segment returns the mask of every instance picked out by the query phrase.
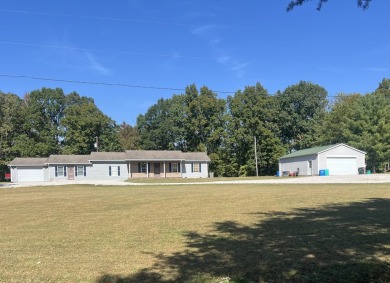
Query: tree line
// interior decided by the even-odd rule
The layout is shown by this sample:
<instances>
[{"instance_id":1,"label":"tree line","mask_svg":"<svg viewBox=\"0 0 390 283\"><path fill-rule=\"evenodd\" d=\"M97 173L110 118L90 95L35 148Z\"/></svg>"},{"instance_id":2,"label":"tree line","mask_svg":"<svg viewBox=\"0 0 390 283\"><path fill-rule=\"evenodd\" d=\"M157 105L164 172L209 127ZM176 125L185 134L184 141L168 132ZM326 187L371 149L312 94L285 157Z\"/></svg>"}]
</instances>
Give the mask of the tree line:
<instances>
[{"instance_id":1,"label":"tree line","mask_svg":"<svg viewBox=\"0 0 390 283\"><path fill-rule=\"evenodd\" d=\"M245 176L256 175L254 143L256 137L259 175L274 175L278 167L278 159L286 153L318 145L345 143L367 152L367 167L374 171L383 171L390 158L390 79L383 79L376 90L368 94L340 94L330 104L326 89L316 84L302 81L274 94L270 94L259 82L253 86L248 86L225 99L220 97L205 85L199 89L193 84L186 87L185 92L166 99L161 98L144 113L139 115L135 127L124 123L118 124L99 109L92 98L81 96L75 92L65 94L61 88L54 89L44 88L30 92L22 98L14 94L0 92L0 174L2 178L7 169L6 164L15 157L45 157L51 154L88 154L92 151L108 151L122 151L127 149L205 151L211 159L210 169L218 176Z\"/></svg>"}]
</instances>

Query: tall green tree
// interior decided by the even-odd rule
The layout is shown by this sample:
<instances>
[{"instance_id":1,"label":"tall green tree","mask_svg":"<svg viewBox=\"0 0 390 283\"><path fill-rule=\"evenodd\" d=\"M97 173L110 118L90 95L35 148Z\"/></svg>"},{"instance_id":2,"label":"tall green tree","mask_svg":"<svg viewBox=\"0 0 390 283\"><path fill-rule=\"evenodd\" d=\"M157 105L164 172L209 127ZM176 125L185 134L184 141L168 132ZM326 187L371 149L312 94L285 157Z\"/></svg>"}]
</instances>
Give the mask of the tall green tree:
<instances>
[{"instance_id":1,"label":"tall green tree","mask_svg":"<svg viewBox=\"0 0 390 283\"><path fill-rule=\"evenodd\" d=\"M122 149L125 150L132 150L139 149L140 139L137 129L128 124L124 122L119 126L118 133L118 139Z\"/></svg>"},{"instance_id":2,"label":"tall green tree","mask_svg":"<svg viewBox=\"0 0 390 283\"><path fill-rule=\"evenodd\" d=\"M21 110L23 101L16 95L9 93L7 94L0 92L0 180L4 178L5 173L8 172L7 164L15 157L17 156L13 150L13 146L15 138L21 134L21 129L20 125L22 124Z\"/></svg>"},{"instance_id":3,"label":"tall green tree","mask_svg":"<svg viewBox=\"0 0 390 283\"><path fill-rule=\"evenodd\" d=\"M156 104L150 107L144 115L140 114L137 118L137 129L140 136L141 147L144 149L163 150L171 150L180 148L182 141L181 129L179 128L177 123L185 110L181 108L180 102L183 98L179 96L175 96L171 99L159 99ZM175 118L175 114L180 115ZM174 108L176 112L173 112Z\"/></svg>"},{"instance_id":4,"label":"tall green tree","mask_svg":"<svg viewBox=\"0 0 390 283\"><path fill-rule=\"evenodd\" d=\"M60 122L64 114L65 104L65 96L61 88L54 89L42 88L43 89L33 91L24 97L24 104L20 114L23 116L23 123L20 125L22 129L23 133L14 140L15 145L14 148L20 156L46 156L60 152L63 133L60 126Z\"/></svg>"},{"instance_id":5,"label":"tall green tree","mask_svg":"<svg viewBox=\"0 0 390 283\"><path fill-rule=\"evenodd\" d=\"M81 97L77 98L73 93L70 105L64 110L64 117L61 122L61 125L64 131L63 148L62 152L66 154L88 154L93 151L120 151L121 148L118 137L118 128L115 122L107 116L94 104L93 100Z\"/></svg>"},{"instance_id":6,"label":"tall green tree","mask_svg":"<svg viewBox=\"0 0 390 283\"><path fill-rule=\"evenodd\" d=\"M367 153L366 159L367 167L375 172L382 167L383 163L388 163L390 159L390 91L387 85L388 81L384 79L377 90L370 94L363 95L357 94L343 95L339 95L336 102L331 111L327 116L324 123L322 138L323 143L345 143L362 150Z\"/></svg>"},{"instance_id":7,"label":"tall green tree","mask_svg":"<svg viewBox=\"0 0 390 283\"><path fill-rule=\"evenodd\" d=\"M259 174L273 174L277 167L278 159L285 151L278 137L278 126L275 122L275 117L277 109L274 98L270 96L265 88L259 82L254 86L245 87L244 91L237 91L234 96L229 96L227 99L229 117L227 127L226 149L230 152L230 159L234 159L233 164L237 165L236 173L243 175L256 175L254 143L255 137L257 141L257 150Z\"/></svg>"},{"instance_id":8,"label":"tall green tree","mask_svg":"<svg viewBox=\"0 0 390 283\"><path fill-rule=\"evenodd\" d=\"M188 115L186 121L186 126L188 149L192 151L198 150L212 153L217 151L221 143L224 130L224 119L226 102L222 99L219 99L215 93L205 86L200 89L199 95L195 96L192 92L186 93L188 100Z\"/></svg>"},{"instance_id":9,"label":"tall green tree","mask_svg":"<svg viewBox=\"0 0 390 283\"><path fill-rule=\"evenodd\" d=\"M281 93L279 92L275 97L279 109L277 118L280 131L280 137L282 142L290 151L304 149L312 146L318 143L320 139L318 139L322 121L324 119L326 112L328 103L327 98L327 92L322 86L308 82L302 81L297 84L288 87Z\"/></svg>"},{"instance_id":10,"label":"tall green tree","mask_svg":"<svg viewBox=\"0 0 390 283\"><path fill-rule=\"evenodd\" d=\"M290 1L287 7L287 11L292 11L295 7L300 6L308 2L313 0L292 0L294 1ZM363 9L364 10L368 8L372 0L356 0L357 5L358 7ZM317 9L319 12L322 8L323 4L324 4L329 1L327 0L318 0Z\"/></svg>"}]
</instances>

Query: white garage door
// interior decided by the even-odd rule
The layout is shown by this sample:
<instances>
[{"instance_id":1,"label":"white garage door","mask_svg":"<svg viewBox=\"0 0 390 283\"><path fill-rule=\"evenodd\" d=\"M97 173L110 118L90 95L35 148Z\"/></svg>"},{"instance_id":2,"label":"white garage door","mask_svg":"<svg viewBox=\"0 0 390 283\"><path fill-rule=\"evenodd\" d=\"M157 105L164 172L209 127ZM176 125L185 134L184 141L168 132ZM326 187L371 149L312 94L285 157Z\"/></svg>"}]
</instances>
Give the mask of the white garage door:
<instances>
[{"instance_id":1,"label":"white garage door","mask_svg":"<svg viewBox=\"0 0 390 283\"><path fill-rule=\"evenodd\" d=\"M357 166L357 162L356 158L352 157L328 157L327 160L327 169L329 169L329 175L357 175L358 173Z\"/></svg>"},{"instance_id":2,"label":"white garage door","mask_svg":"<svg viewBox=\"0 0 390 283\"><path fill-rule=\"evenodd\" d=\"M18 182L35 181L44 181L44 178L43 169L38 167L32 167L28 168L18 168L17 173L18 171Z\"/></svg>"}]
</instances>

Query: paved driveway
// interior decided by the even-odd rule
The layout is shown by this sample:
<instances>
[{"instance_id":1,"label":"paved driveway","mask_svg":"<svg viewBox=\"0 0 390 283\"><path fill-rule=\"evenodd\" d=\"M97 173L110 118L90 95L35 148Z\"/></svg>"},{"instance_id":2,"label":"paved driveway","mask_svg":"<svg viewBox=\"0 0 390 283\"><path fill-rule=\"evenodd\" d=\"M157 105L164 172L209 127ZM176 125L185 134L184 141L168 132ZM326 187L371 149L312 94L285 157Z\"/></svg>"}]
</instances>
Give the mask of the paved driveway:
<instances>
[{"instance_id":1,"label":"paved driveway","mask_svg":"<svg viewBox=\"0 0 390 283\"><path fill-rule=\"evenodd\" d=\"M165 185L187 185L198 184L196 185L209 184L335 184L358 183L390 183L390 174L373 174L369 175L339 176L324 176L302 177L284 177L271 179L249 180L244 180L220 181L216 178L212 179L208 182L197 182L195 178L193 182L183 183L130 183L122 181L63 181L41 182L6 183L0 184L0 187L15 188L20 187L43 186L69 185L72 184L86 184L100 186L151 186L156 185L160 186Z\"/></svg>"}]
</instances>

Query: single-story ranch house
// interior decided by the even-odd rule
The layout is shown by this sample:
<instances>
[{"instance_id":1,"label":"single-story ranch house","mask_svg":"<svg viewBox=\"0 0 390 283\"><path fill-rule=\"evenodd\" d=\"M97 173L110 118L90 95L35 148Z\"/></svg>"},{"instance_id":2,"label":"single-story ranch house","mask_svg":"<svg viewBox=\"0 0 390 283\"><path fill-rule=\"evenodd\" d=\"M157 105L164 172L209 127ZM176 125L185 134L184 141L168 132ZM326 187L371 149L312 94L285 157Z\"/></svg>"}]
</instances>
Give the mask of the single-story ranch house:
<instances>
[{"instance_id":1,"label":"single-story ranch house","mask_svg":"<svg viewBox=\"0 0 390 283\"><path fill-rule=\"evenodd\" d=\"M284 156L279 159L279 168L280 176L287 172L299 172L299 175L307 176L320 175L320 171L326 171L330 175L357 175L359 172L359 168L366 168L365 159L365 152L359 150L345 144L337 144L333 145L330 145L311 148L297 151Z\"/></svg>"},{"instance_id":2,"label":"single-story ranch house","mask_svg":"<svg viewBox=\"0 0 390 283\"><path fill-rule=\"evenodd\" d=\"M131 178L167 177L190 178L208 178L208 167L210 160L206 153L201 152L162 151L144 150L128 150L124 152L93 152L89 155L52 155L47 158L15 158L9 165L11 173L11 182L38 181L71 180L125 180Z\"/></svg>"}]
</instances>

